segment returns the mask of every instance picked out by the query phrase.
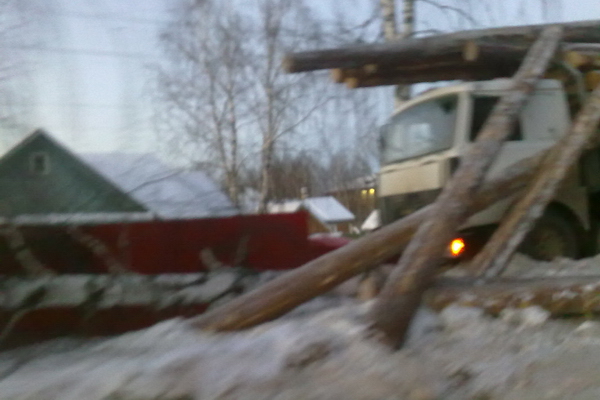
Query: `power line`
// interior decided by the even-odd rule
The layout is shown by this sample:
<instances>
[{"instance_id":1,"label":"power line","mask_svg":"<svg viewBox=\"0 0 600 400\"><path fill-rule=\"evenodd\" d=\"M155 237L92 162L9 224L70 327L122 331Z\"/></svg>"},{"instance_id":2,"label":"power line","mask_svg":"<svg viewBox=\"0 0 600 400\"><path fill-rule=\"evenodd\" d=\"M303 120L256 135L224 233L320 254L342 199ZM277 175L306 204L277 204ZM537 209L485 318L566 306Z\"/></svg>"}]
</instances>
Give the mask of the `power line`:
<instances>
[{"instance_id":1,"label":"power line","mask_svg":"<svg viewBox=\"0 0 600 400\"><path fill-rule=\"evenodd\" d=\"M11 104L7 107L21 108L38 107L63 108L105 108L126 109L143 108L143 104L135 105L131 104L129 105L107 104L97 104L75 103L56 104L40 103L25 103L21 102L18 104Z\"/></svg>"},{"instance_id":2,"label":"power line","mask_svg":"<svg viewBox=\"0 0 600 400\"><path fill-rule=\"evenodd\" d=\"M97 14L92 14L73 12L52 11L46 12L29 11L28 14L48 16L60 16L73 18L86 19L120 22L134 23L154 25L165 25L173 21L170 20L164 20L147 18L125 17L115 14L110 14L108 13L103 15Z\"/></svg>"},{"instance_id":3,"label":"power line","mask_svg":"<svg viewBox=\"0 0 600 400\"><path fill-rule=\"evenodd\" d=\"M150 59L154 58L156 59L160 56L151 54L139 53L131 53L108 50L94 50L80 49L58 48L52 48L40 46L27 45L25 46L14 46L7 45L3 46L0 46L1 49L7 49L25 51L35 51L65 54L69 54L86 55L106 57L116 57L136 59Z\"/></svg>"}]
</instances>

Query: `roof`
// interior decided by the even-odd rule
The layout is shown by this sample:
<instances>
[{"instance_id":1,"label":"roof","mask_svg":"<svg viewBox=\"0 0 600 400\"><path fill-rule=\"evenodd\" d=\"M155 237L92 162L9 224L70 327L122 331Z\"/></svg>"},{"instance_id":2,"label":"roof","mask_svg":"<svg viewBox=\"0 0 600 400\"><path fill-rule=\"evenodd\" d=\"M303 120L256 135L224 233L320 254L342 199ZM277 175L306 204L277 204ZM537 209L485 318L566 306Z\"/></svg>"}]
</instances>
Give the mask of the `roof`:
<instances>
[{"instance_id":1,"label":"roof","mask_svg":"<svg viewBox=\"0 0 600 400\"><path fill-rule=\"evenodd\" d=\"M269 213L289 213L298 211L301 209L305 209L311 213L316 218L323 223L335 223L353 221L356 217L336 199L332 196L325 196L321 197L313 197L302 200L295 199L269 205Z\"/></svg>"},{"instance_id":2,"label":"roof","mask_svg":"<svg viewBox=\"0 0 600 400\"><path fill-rule=\"evenodd\" d=\"M212 180L200 171L183 171L168 167L153 155L118 152L111 153L79 154L81 159L104 176L116 186L162 218L197 218L234 215L237 211L229 199Z\"/></svg>"}]
</instances>

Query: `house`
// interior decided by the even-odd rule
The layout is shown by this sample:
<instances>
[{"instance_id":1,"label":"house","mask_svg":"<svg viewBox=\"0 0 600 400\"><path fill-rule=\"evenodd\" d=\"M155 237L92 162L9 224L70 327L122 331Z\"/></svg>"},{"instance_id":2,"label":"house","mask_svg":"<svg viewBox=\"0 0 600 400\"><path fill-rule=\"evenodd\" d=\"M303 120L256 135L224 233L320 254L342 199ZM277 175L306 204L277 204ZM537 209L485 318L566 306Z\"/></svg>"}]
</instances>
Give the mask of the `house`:
<instances>
[{"instance_id":1,"label":"house","mask_svg":"<svg viewBox=\"0 0 600 400\"><path fill-rule=\"evenodd\" d=\"M351 231L352 223L356 218L351 212L332 196L325 196L323 197L312 197L300 200L298 199L269 204L268 209L269 213L291 213L306 209L310 216L308 223L309 233L339 232L343 232L347 233Z\"/></svg>"},{"instance_id":2,"label":"house","mask_svg":"<svg viewBox=\"0 0 600 400\"><path fill-rule=\"evenodd\" d=\"M0 158L0 217L12 217L28 215L78 214L142 214L164 219L197 218L235 214L236 210L228 199L209 178L199 171L183 172L167 167L152 155L117 153L78 155L67 149L43 130L37 130Z\"/></svg>"}]
</instances>

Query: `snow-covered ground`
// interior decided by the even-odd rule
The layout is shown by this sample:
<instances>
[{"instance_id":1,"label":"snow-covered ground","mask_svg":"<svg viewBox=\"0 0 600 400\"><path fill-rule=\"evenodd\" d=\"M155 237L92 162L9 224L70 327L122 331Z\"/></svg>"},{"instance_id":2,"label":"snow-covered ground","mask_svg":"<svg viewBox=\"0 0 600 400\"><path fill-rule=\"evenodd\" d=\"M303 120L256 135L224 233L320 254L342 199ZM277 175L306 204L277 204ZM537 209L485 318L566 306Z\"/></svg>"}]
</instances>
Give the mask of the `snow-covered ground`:
<instances>
[{"instance_id":1,"label":"snow-covered ground","mask_svg":"<svg viewBox=\"0 0 600 400\"><path fill-rule=\"evenodd\" d=\"M122 400L163 399L264 399L425 400L508 400L551 399L600 400L600 323L586 320L549 320L542 309L506 310L500 318L487 317L478 309L450 306L439 315L422 308L413 326L409 341L403 350L394 353L383 347L368 333L365 316L372 302L360 303L350 299L330 296L317 299L299 308L284 318L244 332L216 335L194 331L182 320L165 321L148 329L102 340L85 340L63 339L0 353L0 399ZM511 268L513 274L528 275L538 268L544 274L551 274L571 263L579 272L593 274L600 260L544 264L518 258Z\"/></svg>"}]
</instances>

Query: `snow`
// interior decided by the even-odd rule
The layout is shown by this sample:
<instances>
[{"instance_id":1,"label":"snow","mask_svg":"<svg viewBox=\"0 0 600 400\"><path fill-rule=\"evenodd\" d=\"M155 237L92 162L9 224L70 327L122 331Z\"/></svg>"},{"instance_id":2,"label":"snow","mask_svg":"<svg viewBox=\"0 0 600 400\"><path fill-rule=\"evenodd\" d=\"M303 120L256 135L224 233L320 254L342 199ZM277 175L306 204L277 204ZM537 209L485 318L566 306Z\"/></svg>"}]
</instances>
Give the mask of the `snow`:
<instances>
[{"instance_id":1,"label":"snow","mask_svg":"<svg viewBox=\"0 0 600 400\"><path fill-rule=\"evenodd\" d=\"M362 231L371 231L376 229L380 227L381 226L381 222L380 213L378 209L374 209L365 220L361 226Z\"/></svg>"},{"instance_id":2,"label":"snow","mask_svg":"<svg viewBox=\"0 0 600 400\"><path fill-rule=\"evenodd\" d=\"M0 353L0 399L72 400L129 399L346 399L351 400L400 399L433 400L497 399L507 400L548 398L582 400L600 397L600 333L589 329L586 337L581 335L578 323L567 321L546 321L544 328L528 326L516 331L512 322L485 316L480 311L455 307L439 316L426 309L420 310L406 347L399 352L390 352L368 333L365 317L372 303L358 303L348 299L325 297L306 304L282 319L239 333L211 334L195 331L182 319L166 321L144 330L102 340L60 340Z\"/></svg>"},{"instance_id":3,"label":"snow","mask_svg":"<svg viewBox=\"0 0 600 400\"><path fill-rule=\"evenodd\" d=\"M269 204L269 213L289 213L296 212L303 208L310 212L313 216L323 223L327 224L332 223L347 222L355 220L354 215L336 199L332 196L325 196L321 197L313 197L300 200L290 200L282 202Z\"/></svg>"},{"instance_id":4,"label":"snow","mask_svg":"<svg viewBox=\"0 0 600 400\"><path fill-rule=\"evenodd\" d=\"M600 323L590 318L550 320L545 310L535 307L507 310L498 318L489 317L481 309L451 305L439 314L425 308L421 309L412 325L406 346L395 353L381 345L368 329L368 314L373 302L359 302L345 296L330 294L306 303L279 320L237 333L211 334L194 330L184 319L172 319L143 330L111 338L95 339L62 339L0 353L0 400L106 399L119 400L170 399L319 400L323 399L368 400L529 400L550 399L595 400L600 398ZM542 263L519 257L509 269L510 273L530 276L534 273L549 275L576 273L599 274L600 259Z\"/></svg>"},{"instance_id":5,"label":"snow","mask_svg":"<svg viewBox=\"0 0 600 400\"><path fill-rule=\"evenodd\" d=\"M197 218L234 215L238 212L227 197L212 180L201 171L180 171L166 166L151 154L141 154L113 152L115 153L92 153L79 155L86 163L126 193L130 194L137 201L162 218Z\"/></svg>"}]
</instances>

